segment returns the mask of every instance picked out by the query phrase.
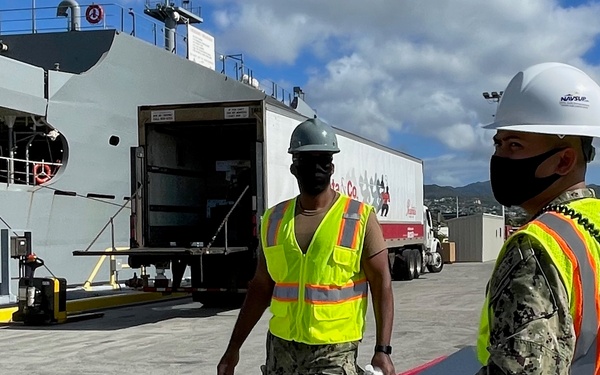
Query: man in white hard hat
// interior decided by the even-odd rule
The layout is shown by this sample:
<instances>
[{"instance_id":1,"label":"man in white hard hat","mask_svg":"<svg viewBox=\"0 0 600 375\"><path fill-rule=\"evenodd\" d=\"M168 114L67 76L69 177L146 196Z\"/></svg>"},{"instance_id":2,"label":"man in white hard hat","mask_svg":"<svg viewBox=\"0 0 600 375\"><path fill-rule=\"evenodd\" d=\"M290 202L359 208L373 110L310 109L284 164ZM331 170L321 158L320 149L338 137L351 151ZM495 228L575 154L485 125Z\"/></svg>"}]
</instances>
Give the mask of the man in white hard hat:
<instances>
[{"instance_id":1,"label":"man in white hard hat","mask_svg":"<svg viewBox=\"0 0 600 375\"><path fill-rule=\"evenodd\" d=\"M516 75L508 85L499 103L494 122L485 128L498 130L494 136L495 152L490 161L490 175L493 193L498 202L506 206L520 206L528 213L529 221L508 239L501 250L488 285L481 319L477 353L483 366L477 374L600 374L598 335L600 308L600 200L595 198L595 192L585 186L586 165L595 157L591 138L600 136L600 87L586 74L573 66L557 63L544 63L529 67Z\"/></svg>"}]
</instances>

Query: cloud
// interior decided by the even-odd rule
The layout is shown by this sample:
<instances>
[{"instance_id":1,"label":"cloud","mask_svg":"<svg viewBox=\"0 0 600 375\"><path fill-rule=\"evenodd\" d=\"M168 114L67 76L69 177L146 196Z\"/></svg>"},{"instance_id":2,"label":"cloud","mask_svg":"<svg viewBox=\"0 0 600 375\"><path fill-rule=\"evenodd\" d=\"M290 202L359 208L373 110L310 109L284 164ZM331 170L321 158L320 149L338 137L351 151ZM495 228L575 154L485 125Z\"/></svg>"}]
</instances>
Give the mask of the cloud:
<instances>
[{"instance_id":1,"label":"cloud","mask_svg":"<svg viewBox=\"0 0 600 375\"><path fill-rule=\"evenodd\" d=\"M220 36L219 40L222 45L235 49L242 49L253 55L258 61L271 64L293 64L303 51L310 45L316 51L324 40L323 38L333 32L332 26L324 23L313 24L310 13L296 12L293 8L276 6L279 2L270 3L263 1L256 2L243 2L235 7L217 3L216 5L223 8L215 12L214 19L217 25L223 32Z\"/></svg>"},{"instance_id":2,"label":"cloud","mask_svg":"<svg viewBox=\"0 0 600 375\"><path fill-rule=\"evenodd\" d=\"M394 133L429 137L447 151L464 158L490 153L492 132L482 130L481 126L491 121L496 106L483 100L482 91L502 91L515 73L538 62L557 61L575 65L600 81L600 68L586 63L584 56L593 47L600 32L600 4L592 3L575 7L562 8L557 1L547 0L481 2L476 0L442 0L416 1L376 0L368 3L350 0L307 0L293 3L270 0L210 0L219 10L217 14L218 33L224 44L240 49L266 64L290 66L306 75L306 82L300 83L307 94L308 102L317 109L318 114L333 124L380 142L389 143ZM453 172L445 177L448 181L469 176L468 170L465 174ZM478 167L482 166L456 163L455 168Z\"/></svg>"},{"instance_id":3,"label":"cloud","mask_svg":"<svg viewBox=\"0 0 600 375\"><path fill-rule=\"evenodd\" d=\"M436 184L442 186L460 186L464 185L464 181L484 181L489 180L489 156L485 158L472 156L465 158L464 156L455 154L446 154L435 158L427 158L423 160L425 179L424 184Z\"/></svg>"}]
</instances>

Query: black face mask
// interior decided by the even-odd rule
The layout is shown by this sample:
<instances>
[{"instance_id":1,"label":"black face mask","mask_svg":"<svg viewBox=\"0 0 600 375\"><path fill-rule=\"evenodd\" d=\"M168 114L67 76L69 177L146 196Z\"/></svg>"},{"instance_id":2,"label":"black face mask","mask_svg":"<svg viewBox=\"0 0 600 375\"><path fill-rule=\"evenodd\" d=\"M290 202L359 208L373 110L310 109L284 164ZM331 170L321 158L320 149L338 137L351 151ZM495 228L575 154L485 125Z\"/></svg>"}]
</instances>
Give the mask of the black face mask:
<instances>
[{"instance_id":1,"label":"black face mask","mask_svg":"<svg viewBox=\"0 0 600 375\"><path fill-rule=\"evenodd\" d=\"M504 206L510 207L514 205L518 206L536 196L545 190L562 176L555 174L541 178L535 177L535 173L540 164L551 156L565 148L556 148L539 155L523 159L513 159L495 156L491 156L490 167L490 175L492 190L497 201Z\"/></svg>"},{"instance_id":2,"label":"black face mask","mask_svg":"<svg viewBox=\"0 0 600 375\"><path fill-rule=\"evenodd\" d=\"M307 155L302 155L302 156L294 158L295 175L298 181L299 187L302 192L312 196L315 196L327 189L330 183L333 168L332 161L332 157L328 155L317 156Z\"/></svg>"}]
</instances>

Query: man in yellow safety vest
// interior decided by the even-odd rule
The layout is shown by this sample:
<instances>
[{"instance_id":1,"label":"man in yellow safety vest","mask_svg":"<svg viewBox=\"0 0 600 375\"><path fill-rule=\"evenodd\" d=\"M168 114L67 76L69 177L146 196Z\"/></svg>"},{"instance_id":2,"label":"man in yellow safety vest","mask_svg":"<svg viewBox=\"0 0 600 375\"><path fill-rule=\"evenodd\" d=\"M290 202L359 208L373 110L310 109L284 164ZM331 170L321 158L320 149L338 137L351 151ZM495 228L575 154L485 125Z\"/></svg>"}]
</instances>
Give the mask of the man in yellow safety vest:
<instances>
[{"instance_id":1,"label":"man in yellow safety vest","mask_svg":"<svg viewBox=\"0 0 600 375\"><path fill-rule=\"evenodd\" d=\"M300 192L298 196L280 203L268 209L262 217L259 255L256 273L251 282L228 346L218 366L218 375L232 375L239 360L239 349L269 304L272 315L267 336L267 358L262 370L266 375L301 374L362 374L363 370L356 363L358 345L363 337L368 300L368 290L371 289L376 325L376 347L370 364L381 369L385 375L396 375L390 358L391 348L390 344L393 321L393 299L386 244L373 207L336 192L331 188L330 180L334 171L333 154L340 152L334 129L317 118L301 122L293 131L288 151L292 156L291 173L296 177Z\"/></svg>"},{"instance_id":2,"label":"man in yellow safety vest","mask_svg":"<svg viewBox=\"0 0 600 375\"><path fill-rule=\"evenodd\" d=\"M500 252L488 284L481 318L477 350L478 357L483 366L477 374L591 374L600 374L598 335L600 310L600 201L585 183L586 166L594 157L593 137L600 137L600 87L587 74L572 66L559 63L542 63L530 67L515 75L501 97L493 123L485 127L498 130L494 136L495 152L490 161L490 178L495 199L504 206L521 206L527 213L530 220L507 240Z\"/></svg>"}]
</instances>

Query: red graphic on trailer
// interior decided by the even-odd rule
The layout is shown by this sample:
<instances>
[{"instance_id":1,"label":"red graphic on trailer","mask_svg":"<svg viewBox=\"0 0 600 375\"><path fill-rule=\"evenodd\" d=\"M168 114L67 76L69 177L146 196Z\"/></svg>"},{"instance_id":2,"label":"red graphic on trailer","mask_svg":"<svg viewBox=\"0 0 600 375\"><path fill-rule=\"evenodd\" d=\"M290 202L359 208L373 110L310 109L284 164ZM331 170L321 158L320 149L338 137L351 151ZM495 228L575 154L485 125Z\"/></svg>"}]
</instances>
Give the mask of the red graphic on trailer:
<instances>
[{"instance_id":1,"label":"red graphic on trailer","mask_svg":"<svg viewBox=\"0 0 600 375\"><path fill-rule=\"evenodd\" d=\"M385 239L420 239L424 238L424 233L423 226L419 225L403 223L394 223L382 222L380 223L382 230Z\"/></svg>"},{"instance_id":2,"label":"red graphic on trailer","mask_svg":"<svg viewBox=\"0 0 600 375\"><path fill-rule=\"evenodd\" d=\"M382 200L381 213L382 216L387 217L387 216L389 209L390 196L389 191L389 186L386 186L385 191L386 192L382 192L381 197Z\"/></svg>"},{"instance_id":3,"label":"red graphic on trailer","mask_svg":"<svg viewBox=\"0 0 600 375\"><path fill-rule=\"evenodd\" d=\"M391 198L387 181L387 176L374 174L369 177L368 173L365 169L364 175L359 175L358 180L354 175L354 169L353 173L339 179L333 178L331 182L331 189L347 195L352 198L362 201L373 206L378 214L384 217L388 216L390 206Z\"/></svg>"},{"instance_id":4,"label":"red graphic on trailer","mask_svg":"<svg viewBox=\"0 0 600 375\"><path fill-rule=\"evenodd\" d=\"M415 216L417 215L417 211L415 206L413 205L411 205L411 203L410 199L407 199L407 216Z\"/></svg>"}]
</instances>

